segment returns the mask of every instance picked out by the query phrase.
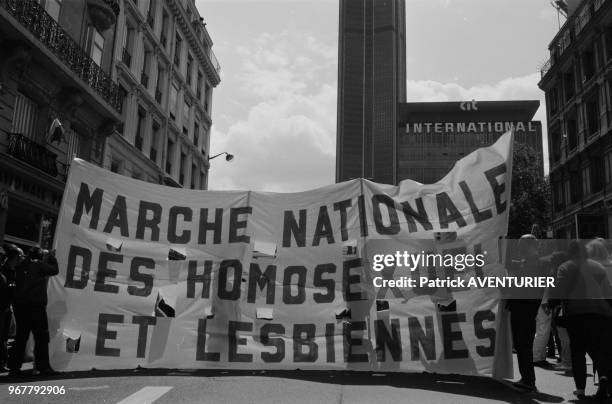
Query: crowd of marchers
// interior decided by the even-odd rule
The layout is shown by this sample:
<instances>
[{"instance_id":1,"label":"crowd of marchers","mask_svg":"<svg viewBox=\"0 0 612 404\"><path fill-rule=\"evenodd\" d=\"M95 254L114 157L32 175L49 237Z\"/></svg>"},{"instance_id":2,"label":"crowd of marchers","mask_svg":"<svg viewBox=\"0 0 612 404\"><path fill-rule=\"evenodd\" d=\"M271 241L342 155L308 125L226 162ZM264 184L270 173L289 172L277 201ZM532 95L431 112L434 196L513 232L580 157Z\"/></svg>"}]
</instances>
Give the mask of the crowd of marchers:
<instances>
[{"instance_id":1,"label":"crowd of marchers","mask_svg":"<svg viewBox=\"0 0 612 404\"><path fill-rule=\"evenodd\" d=\"M511 254L507 267L509 273L518 276L547 275L555 277L555 287L541 290L539 295L528 298L509 298L506 302L506 307L510 312L511 326L514 350L517 356L521 379L513 384L517 389L530 392L537 391L534 366L564 373L573 376L575 387L574 394L579 399L589 399L602 402L609 399L609 381L612 375L612 258L610 254L611 246L608 240L598 238L591 240L538 240L532 235L523 235ZM594 383L598 387L594 395L587 395L587 354L593 362ZM558 363L549 362L546 358L556 358Z\"/></svg>"}]
</instances>

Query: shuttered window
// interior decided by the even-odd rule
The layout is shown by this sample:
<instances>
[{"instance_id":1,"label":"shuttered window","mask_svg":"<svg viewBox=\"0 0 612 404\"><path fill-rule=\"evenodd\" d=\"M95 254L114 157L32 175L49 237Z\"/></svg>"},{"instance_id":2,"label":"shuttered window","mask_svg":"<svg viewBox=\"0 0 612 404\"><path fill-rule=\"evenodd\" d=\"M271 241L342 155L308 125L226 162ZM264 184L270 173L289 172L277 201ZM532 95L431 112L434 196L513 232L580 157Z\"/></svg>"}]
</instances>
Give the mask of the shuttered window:
<instances>
[{"instance_id":1,"label":"shuttered window","mask_svg":"<svg viewBox=\"0 0 612 404\"><path fill-rule=\"evenodd\" d=\"M15 102L14 110L11 129L11 133L19 133L31 139L35 139L38 116L38 105L32 100L20 93L18 93Z\"/></svg>"}]
</instances>

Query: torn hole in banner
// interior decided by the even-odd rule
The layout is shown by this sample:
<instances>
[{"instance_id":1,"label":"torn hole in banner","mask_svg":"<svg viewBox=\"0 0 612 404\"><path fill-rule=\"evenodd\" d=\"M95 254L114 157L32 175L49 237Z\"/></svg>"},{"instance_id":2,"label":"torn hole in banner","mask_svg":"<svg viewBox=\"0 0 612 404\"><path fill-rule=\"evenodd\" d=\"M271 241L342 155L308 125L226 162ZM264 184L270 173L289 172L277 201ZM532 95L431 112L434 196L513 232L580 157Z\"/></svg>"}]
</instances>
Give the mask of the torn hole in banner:
<instances>
[{"instance_id":1,"label":"torn hole in banner","mask_svg":"<svg viewBox=\"0 0 612 404\"><path fill-rule=\"evenodd\" d=\"M204 314L207 319L211 319L214 318L214 314L212 306L206 306L204 310Z\"/></svg>"},{"instance_id":2,"label":"torn hole in banner","mask_svg":"<svg viewBox=\"0 0 612 404\"><path fill-rule=\"evenodd\" d=\"M170 304L176 305L176 301L171 301L173 300L166 301L163 296L161 290L157 296L155 308L155 316L158 317L171 317L171 318L175 317L175 308Z\"/></svg>"},{"instance_id":3,"label":"torn hole in banner","mask_svg":"<svg viewBox=\"0 0 612 404\"><path fill-rule=\"evenodd\" d=\"M65 338L66 342L66 352L71 353L75 353L79 351L81 338L81 334L79 331L67 329L64 329L63 334Z\"/></svg>"},{"instance_id":4,"label":"torn hole in banner","mask_svg":"<svg viewBox=\"0 0 612 404\"><path fill-rule=\"evenodd\" d=\"M351 319L351 309L347 308L344 308L336 310L335 315L336 320Z\"/></svg>"},{"instance_id":5,"label":"torn hole in banner","mask_svg":"<svg viewBox=\"0 0 612 404\"><path fill-rule=\"evenodd\" d=\"M117 252L121 252L121 250L123 242L119 240L109 237L106 241L106 247L108 251Z\"/></svg>"},{"instance_id":6,"label":"torn hole in banner","mask_svg":"<svg viewBox=\"0 0 612 404\"><path fill-rule=\"evenodd\" d=\"M389 305L389 301L387 300L376 300L376 311L380 312L381 311L388 311L390 307Z\"/></svg>"},{"instance_id":7,"label":"torn hole in banner","mask_svg":"<svg viewBox=\"0 0 612 404\"><path fill-rule=\"evenodd\" d=\"M343 257L356 257L358 254L357 241L355 240L350 240L344 243L343 244L342 249L342 253Z\"/></svg>"},{"instance_id":8,"label":"torn hole in banner","mask_svg":"<svg viewBox=\"0 0 612 404\"><path fill-rule=\"evenodd\" d=\"M182 266L187 257L187 253L186 249L182 248L170 248L168 254L168 277L170 281L177 281L179 277Z\"/></svg>"},{"instance_id":9,"label":"torn hole in banner","mask_svg":"<svg viewBox=\"0 0 612 404\"><path fill-rule=\"evenodd\" d=\"M264 258L272 259L276 258L277 254L277 244L272 242L268 242L259 240L255 240L254 243L252 254L253 259L257 259Z\"/></svg>"},{"instance_id":10,"label":"torn hole in banner","mask_svg":"<svg viewBox=\"0 0 612 404\"><path fill-rule=\"evenodd\" d=\"M256 318L259 319L268 320L272 320L273 318L273 308L257 308L256 314Z\"/></svg>"}]
</instances>

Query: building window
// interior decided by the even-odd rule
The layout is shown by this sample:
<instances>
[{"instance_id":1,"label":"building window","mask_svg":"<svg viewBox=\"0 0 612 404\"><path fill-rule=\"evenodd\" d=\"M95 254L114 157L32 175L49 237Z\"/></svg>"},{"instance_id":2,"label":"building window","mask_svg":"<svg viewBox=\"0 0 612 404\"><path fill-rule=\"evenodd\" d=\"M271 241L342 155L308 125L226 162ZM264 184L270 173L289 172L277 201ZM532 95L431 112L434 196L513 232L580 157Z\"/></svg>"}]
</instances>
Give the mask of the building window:
<instances>
[{"instance_id":1,"label":"building window","mask_svg":"<svg viewBox=\"0 0 612 404\"><path fill-rule=\"evenodd\" d=\"M589 137L595 134L599 131L599 118L598 97L598 93L596 90L595 94L588 99L585 104L585 108L587 124L587 133Z\"/></svg>"},{"instance_id":2,"label":"building window","mask_svg":"<svg viewBox=\"0 0 612 404\"><path fill-rule=\"evenodd\" d=\"M206 175L204 171L200 172L200 189L205 189L207 188L206 179Z\"/></svg>"},{"instance_id":3,"label":"building window","mask_svg":"<svg viewBox=\"0 0 612 404\"><path fill-rule=\"evenodd\" d=\"M563 183L559 181L555 183L553 188L554 192L555 211L559 212L563 210L564 206L564 200Z\"/></svg>"},{"instance_id":4,"label":"building window","mask_svg":"<svg viewBox=\"0 0 612 404\"><path fill-rule=\"evenodd\" d=\"M97 30L93 27L90 27L89 32L88 44L89 50L89 54L92 59L99 66L101 66L105 40L102 34Z\"/></svg>"},{"instance_id":5,"label":"building window","mask_svg":"<svg viewBox=\"0 0 612 404\"><path fill-rule=\"evenodd\" d=\"M184 186L185 178L185 174L187 170L186 163L186 154L183 152L181 152L180 159L180 168L179 183Z\"/></svg>"},{"instance_id":6,"label":"building window","mask_svg":"<svg viewBox=\"0 0 612 404\"><path fill-rule=\"evenodd\" d=\"M594 53L592 48L582 53L581 57L583 77L583 83L589 80L593 77L595 70L595 58Z\"/></svg>"},{"instance_id":7,"label":"building window","mask_svg":"<svg viewBox=\"0 0 612 404\"><path fill-rule=\"evenodd\" d=\"M591 192L595 193L601 191L604 185L604 166L602 157L594 157L591 161L590 170Z\"/></svg>"},{"instance_id":8,"label":"building window","mask_svg":"<svg viewBox=\"0 0 612 404\"><path fill-rule=\"evenodd\" d=\"M195 121L194 124L193 143L196 147L197 149L199 142L199 125L197 121Z\"/></svg>"},{"instance_id":9,"label":"building window","mask_svg":"<svg viewBox=\"0 0 612 404\"><path fill-rule=\"evenodd\" d=\"M130 67L131 63L133 44L135 32L133 28L127 25L124 32L123 45L123 49L122 60L126 66Z\"/></svg>"},{"instance_id":10,"label":"building window","mask_svg":"<svg viewBox=\"0 0 612 404\"><path fill-rule=\"evenodd\" d=\"M152 128L151 145L150 152L149 156L151 161L156 162L157 160L157 151L159 139L159 135L160 127L158 123L154 121L153 120Z\"/></svg>"},{"instance_id":11,"label":"building window","mask_svg":"<svg viewBox=\"0 0 612 404\"><path fill-rule=\"evenodd\" d=\"M581 182L581 176L579 172L575 171L570 173L570 202L573 204L578 202L581 198L581 193L582 189Z\"/></svg>"},{"instance_id":12,"label":"building window","mask_svg":"<svg viewBox=\"0 0 612 404\"><path fill-rule=\"evenodd\" d=\"M147 22L151 29L154 29L155 13L155 0L148 0L149 2L147 13Z\"/></svg>"},{"instance_id":13,"label":"building window","mask_svg":"<svg viewBox=\"0 0 612 404\"><path fill-rule=\"evenodd\" d=\"M575 83L573 67L571 67L567 73L566 71L563 75L563 83L565 98L564 98L566 102L568 101L574 96L575 92Z\"/></svg>"},{"instance_id":14,"label":"building window","mask_svg":"<svg viewBox=\"0 0 612 404\"><path fill-rule=\"evenodd\" d=\"M203 74L198 70L197 76L196 89L197 97L199 102L203 101L202 100L201 93L202 95L202 86Z\"/></svg>"},{"instance_id":15,"label":"building window","mask_svg":"<svg viewBox=\"0 0 612 404\"><path fill-rule=\"evenodd\" d=\"M144 137L144 133L145 127L144 122L146 117L146 113L140 108L138 108L138 114L137 127L134 144L137 149L142 151L143 141Z\"/></svg>"},{"instance_id":16,"label":"building window","mask_svg":"<svg viewBox=\"0 0 612 404\"><path fill-rule=\"evenodd\" d=\"M604 163L605 179L605 183L608 184L612 183L612 151L609 152L604 155Z\"/></svg>"},{"instance_id":17,"label":"building window","mask_svg":"<svg viewBox=\"0 0 612 404\"><path fill-rule=\"evenodd\" d=\"M569 150L573 150L576 149L578 142L578 136L577 123L575 107L572 112L566 118L566 133L568 145Z\"/></svg>"},{"instance_id":18,"label":"building window","mask_svg":"<svg viewBox=\"0 0 612 404\"><path fill-rule=\"evenodd\" d=\"M171 139L167 139L167 148L165 170L167 174L172 175L172 162L174 158L174 143Z\"/></svg>"},{"instance_id":19,"label":"building window","mask_svg":"<svg viewBox=\"0 0 612 404\"><path fill-rule=\"evenodd\" d=\"M174 80L170 89L169 108L170 115L172 119L176 120L177 107L178 97L178 85Z\"/></svg>"},{"instance_id":20,"label":"building window","mask_svg":"<svg viewBox=\"0 0 612 404\"><path fill-rule=\"evenodd\" d=\"M151 59L152 53L149 49L145 49L143 65L143 69L141 73L141 84L146 88L148 88L149 78Z\"/></svg>"},{"instance_id":21,"label":"building window","mask_svg":"<svg viewBox=\"0 0 612 404\"><path fill-rule=\"evenodd\" d=\"M121 166L121 161L114 158L113 158L111 162L110 170L111 172L120 174Z\"/></svg>"},{"instance_id":22,"label":"building window","mask_svg":"<svg viewBox=\"0 0 612 404\"><path fill-rule=\"evenodd\" d=\"M174 65L177 67L181 66L180 65L180 60L182 49L182 40L178 33L178 31L175 35L175 46L174 61Z\"/></svg>"},{"instance_id":23,"label":"building window","mask_svg":"<svg viewBox=\"0 0 612 404\"><path fill-rule=\"evenodd\" d=\"M591 187L590 168L588 167L583 167L581 171L582 193L583 196L588 196L591 192Z\"/></svg>"},{"instance_id":24,"label":"building window","mask_svg":"<svg viewBox=\"0 0 612 404\"><path fill-rule=\"evenodd\" d=\"M165 69L160 65L162 64L158 65L158 72L156 86L155 95L155 99L160 105L162 102L162 93L163 95L162 88L164 87L165 73Z\"/></svg>"},{"instance_id":25,"label":"building window","mask_svg":"<svg viewBox=\"0 0 612 404\"><path fill-rule=\"evenodd\" d=\"M191 189L196 189L196 183L198 175L197 166L194 164L192 164L191 183Z\"/></svg>"},{"instance_id":26,"label":"building window","mask_svg":"<svg viewBox=\"0 0 612 404\"><path fill-rule=\"evenodd\" d=\"M168 13L164 10L162 14L162 27L160 37L160 42L165 49L167 45L168 30L169 26L169 17Z\"/></svg>"},{"instance_id":27,"label":"building window","mask_svg":"<svg viewBox=\"0 0 612 404\"><path fill-rule=\"evenodd\" d=\"M558 125L552 128L551 128L549 136L550 136L550 148L552 160L553 163L560 162L561 156L562 144L563 140L561 135L559 126Z\"/></svg>"},{"instance_id":28,"label":"building window","mask_svg":"<svg viewBox=\"0 0 612 404\"><path fill-rule=\"evenodd\" d=\"M39 113L39 109L38 104L31 99L20 93L18 93L15 101L12 120L11 131L13 133L18 133L31 139L35 139L36 135Z\"/></svg>"},{"instance_id":29,"label":"building window","mask_svg":"<svg viewBox=\"0 0 612 404\"><path fill-rule=\"evenodd\" d=\"M557 87L553 87L553 88L549 90L547 94L549 110L549 116L552 116L556 114L559 109L559 92Z\"/></svg>"},{"instance_id":30,"label":"building window","mask_svg":"<svg viewBox=\"0 0 612 404\"><path fill-rule=\"evenodd\" d=\"M188 53L188 57L186 71L186 81L188 86L191 86L191 82L192 82L191 78L192 72L193 62L193 58L190 53L189 55Z\"/></svg>"},{"instance_id":31,"label":"building window","mask_svg":"<svg viewBox=\"0 0 612 404\"><path fill-rule=\"evenodd\" d=\"M190 112L191 106L188 100L185 97L183 107L183 118L182 122L183 128L183 134L188 135L189 122Z\"/></svg>"},{"instance_id":32,"label":"building window","mask_svg":"<svg viewBox=\"0 0 612 404\"><path fill-rule=\"evenodd\" d=\"M120 96L122 100L122 112L121 110L122 117L122 121L120 125L119 131L123 136L124 134L125 122L127 117L128 101L128 91L121 85L119 85L119 90Z\"/></svg>"},{"instance_id":33,"label":"building window","mask_svg":"<svg viewBox=\"0 0 612 404\"><path fill-rule=\"evenodd\" d=\"M206 112L210 114L210 104L212 95L211 92L211 86L207 83L206 82L205 89L205 100L204 107L206 111Z\"/></svg>"},{"instance_id":34,"label":"building window","mask_svg":"<svg viewBox=\"0 0 612 404\"><path fill-rule=\"evenodd\" d=\"M59 22L59 17L61 8L62 0L41 0L41 5L43 5L47 13L57 22Z\"/></svg>"}]
</instances>

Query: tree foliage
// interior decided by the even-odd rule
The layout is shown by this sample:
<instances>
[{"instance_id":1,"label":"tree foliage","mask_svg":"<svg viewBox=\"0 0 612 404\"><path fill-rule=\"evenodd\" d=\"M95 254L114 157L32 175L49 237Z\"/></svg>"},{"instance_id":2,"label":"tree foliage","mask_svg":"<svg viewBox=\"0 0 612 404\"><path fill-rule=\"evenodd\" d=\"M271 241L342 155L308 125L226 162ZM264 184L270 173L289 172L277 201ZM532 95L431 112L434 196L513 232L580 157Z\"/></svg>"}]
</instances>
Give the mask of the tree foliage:
<instances>
[{"instance_id":1,"label":"tree foliage","mask_svg":"<svg viewBox=\"0 0 612 404\"><path fill-rule=\"evenodd\" d=\"M544 176L541 170L542 164L541 156L530 146L524 144L514 143L513 165L511 187L511 199L508 234L508 238L518 238L524 234L531 233L533 224L537 224L542 231L548 227L551 211L551 203L550 186L548 178Z\"/></svg>"}]
</instances>

